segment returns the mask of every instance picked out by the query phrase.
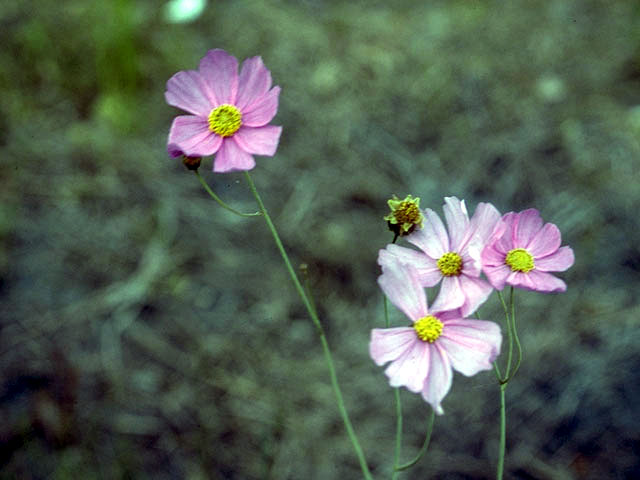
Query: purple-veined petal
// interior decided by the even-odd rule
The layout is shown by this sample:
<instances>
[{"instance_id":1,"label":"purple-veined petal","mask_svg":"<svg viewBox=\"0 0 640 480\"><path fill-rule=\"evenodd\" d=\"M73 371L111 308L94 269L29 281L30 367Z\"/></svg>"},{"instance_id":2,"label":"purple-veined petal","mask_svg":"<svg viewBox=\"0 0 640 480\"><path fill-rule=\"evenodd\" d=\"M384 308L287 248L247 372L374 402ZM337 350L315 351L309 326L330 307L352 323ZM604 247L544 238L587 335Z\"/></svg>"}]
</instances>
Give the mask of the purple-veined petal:
<instances>
[{"instance_id":1,"label":"purple-veined petal","mask_svg":"<svg viewBox=\"0 0 640 480\"><path fill-rule=\"evenodd\" d=\"M493 288L490 284L483 279L462 275L459 277L460 287L464 294L465 300L462 306L460 307L463 317L467 317L477 310L478 307L484 303L492 292ZM435 310L434 306L431 310Z\"/></svg>"},{"instance_id":2,"label":"purple-veined petal","mask_svg":"<svg viewBox=\"0 0 640 480\"><path fill-rule=\"evenodd\" d=\"M427 301L423 287L419 284L419 277L417 271L410 265L403 264L398 260L394 260L383 266L383 274L378 277L378 283L381 288L391 303L405 313L410 320L415 321L423 317L428 315Z\"/></svg>"},{"instance_id":3,"label":"purple-veined petal","mask_svg":"<svg viewBox=\"0 0 640 480\"><path fill-rule=\"evenodd\" d=\"M437 340L430 349L431 356L429 370L422 392L422 396L425 401L431 405L437 415L442 415L444 412L441 406L441 402L449 391L452 383L452 371L449 359L444 351L438 345Z\"/></svg>"},{"instance_id":4,"label":"purple-veined petal","mask_svg":"<svg viewBox=\"0 0 640 480\"><path fill-rule=\"evenodd\" d=\"M476 277L480 276L482 266L480 244L473 244L469 245L465 252L461 254L462 262L462 267L461 274L469 276Z\"/></svg>"},{"instance_id":5,"label":"purple-veined petal","mask_svg":"<svg viewBox=\"0 0 640 480\"><path fill-rule=\"evenodd\" d=\"M536 209L528 209L519 213L518 212L515 222L515 228L513 234L513 242L516 248L526 248L537 233L539 232L543 225L543 223L539 213Z\"/></svg>"},{"instance_id":6,"label":"purple-veined petal","mask_svg":"<svg viewBox=\"0 0 640 480\"><path fill-rule=\"evenodd\" d=\"M456 197L445 197L445 202L443 209L448 228L450 243L449 247L451 251L459 251L467 232L469 225L469 219L468 214L464 200L460 200Z\"/></svg>"},{"instance_id":7,"label":"purple-veined petal","mask_svg":"<svg viewBox=\"0 0 640 480\"><path fill-rule=\"evenodd\" d=\"M414 329L410 327L397 327L398 328L376 329L372 329L369 347L369 354L376 364L380 366L390 361L393 361L400 357L415 341L420 341L417 337Z\"/></svg>"},{"instance_id":8,"label":"purple-veined petal","mask_svg":"<svg viewBox=\"0 0 640 480\"><path fill-rule=\"evenodd\" d=\"M465 297L460 285L460 281L458 276L444 276L442 282L438 295L431 307L432 312L438 311L436 312L451 310L461 307L464 303Z\"/></svg>"},{"instance_id":9,"label":"purple-veined petal","mask_svg":"<svg viewBox=\"0 0 640 480\"><path fill-rule=\"evenodd\" d=\"M555 272L564 271L573 265L575 259L573 250L567 246L563 246L551 255L541 258L535 258L535 269L539 271L546 272L550 271Z\"/></svg>"},{"instance_id":10,"label":"purple-veined petal","mask_svg":"<svg viewBox=\"0 0 640 480\"><path fill-rule=\"evenodd\" d=\"M468 245L472 243L479 245L480 249L484 248L488 243L492 235L497 224L500 220L500 213L492 204L482 202L477 205L475 212L469 223L468 233L462 243L459 247L460 251L464 252Z\"/></svg>"},{"instance_id":11,"label":"purple-veined petal","mask_svg":"<svg viewBox=\"0 0 640 480\"><path fill-rule=\"evenodd\" d=\"M241 110L250 105L265 94L270 88L272 81L270 72L265 66L260 56L256 56L245 60L242 64L239 76L238 85L238 91L235 105Z\"/></svg>"},{"instance_id":12,"label":"purple-veined petal","mask_svg":"<svg viewBox=\"0 0 640 480\"><path fill-rule=\"evenodd\" d=\"M256 128L246 127L243 125L231 138L236 142L238 146L248 153L257 155L272 156L276 153L282 128L283 127L268 125Z\"/></svg>"},{"instance_id":13,"label":"purple-veined petal","mask_svg":"<svg viewBox=\"0 0 640 480\"><path fill-rule=\"evenodd\" d=\"M243 171L250 170L255 167L255 161L252 155L248 153L238 146L235 141L233 141L231 137L227 137L223 141L221 146L214 160L214 166L213 171L219 173L233 171Z\"/></svg>"},{"instance_id":14,"label":"purple-veined petal","mask_svg":"<svg viewBox=\"0 0 640 480\"><path fill-rule=\"evenodd\" d=\"M498 266L505 265L506 253L502 253L495 249L495 245L490 245L484 249L481 256L483 268L489 266L493 267Z\"/></svg>"},{"instance_id":15,"label":"purple-veined petal","mask_svg":"<svg viewBox=\"0 0 640 480\"><path fill-rule=\"evenodd\" d=\"M200 61L199 67L199 71L202 77L209 87L217 102L215 107L221 104L229 104L233 105L236 99L238 87L238 64L237 59L221 49L208 50L204 58Z\"/></svg>"},{"instance_id":16,"label":"purple-veined petal","mask_svg":"<svg viewBox=\"0 0 640 480\"><path fill-rule=\"evenodd\" d=\"M457 319L447 322L444 326L442 334L437 340L438 344L445 350L453 368L466 376L471 376L483 370L490 370L493 362L500 352L502 339L499 325L493 322L478 320Z\"/></svg>"},{"instance_id":17,"label":"purple-veined petal","mask_svg":"<svg viewBox=\"0 0 640 480\"><path fill-rule=\"evenodd\" d=\"M561 244L561 235L559 230L555 224L547 223L536 234L525 248L534 258L543 257L549 255L558 250Z\"/></svg>"},{"instance_id":18,"label":"purple-veined petal","mask_svg":"<svg viewBox=\"0 0 640 480\"><path fill-rule=\"evenodd\" d=\"M385 249L379 251L378 264L384 267L386 264L394 258L405 264L411 264L417 270L421 285L427 287L433 286L439 282L442 276L437 266L437 262L423 253L412 249L393 244L389 244Z\"/></svg>"},{"instance_id":19,"label":"purple-veined petal","mask_svg":"<svg viewBox=\"0 0 640 480\"><path fill-rule=\"evenodd\" d=\"M423 213L425 218L422 229L418 229L406 237L408 241L422 250L430 257L436 260L449 251L449 238L445 229L444 225L438 215L432 209L425 209Z\"/></svg>"},{"instance_id":20,"label":"purple-veined petal","mask_svg":"<svg viewBox=\"0 0 640 480\"><path fill-rule=\"evenodd\" d=\"M197 71L190 70L186 71L181 71L172 76L167 82L165 97L167 103L190 113L207 118L213 107L215 100L211 94L209 89L199 73Z\"/></svg>"},{"instance_id":21,"label":"purple-veined petal","mask_svg":"<svg viewBox=\"0 0 640 480\"><path fill-rule=\"evenodd\" d=\"M531 287L520 287L522 288L526 288L530 290L547 293L562 292L566 291L567 287L564 281L549 273L536 270L533 270L527 273L529 281L528 284Z\"/></svg>"},{"instance_id":22,"label":"purple-veined petal","mask_svg":"<svg viewBox=\"0 0 640 480\"><path fill-rule=\"evenodd\" d=\"M280 87L276 86L266 94L260 97L242 111L242 124L250 127L257 127L265 125L269 123L277 113Z\"/></svg>"},{"instance_id":23,"label":"purple-veined petal","mask_svg":"<svg viewBox=\"0 0 640 480\"><path fill-rule=\"evenodd\" d=\"M507 280L512 272L511 268L503 264L504 265L492 266L484 265L483 270L488 280L493 287L497 290L502 290L504 287Z\"/></svg>"},{"instance_id":24,"label":"purple-veined petal","mask_svg":"<svg viewBox=\"0 0 640 480\"><path fill-rule=\"evenodd\" d=\"M187 156L207 156L216 153L220 147L222 138L208 130L208 124L207 120L196 116L179 116L174 119L169 133L168 142L168 152L180 152Z\"/></svg>"},{"instance_id":25,"label":"purple-veined petal","mask_svg":"<svg viewBox=\"0 0 640 480\"><path fill-rule=\"evenodd\" d=\"M399 387L403 386L415 393L419 392L423 388L425 379L429 370L429 364L431 349L428 343L417 340L398 358L394 361L386 368L385 373L389 378L391 387Z\"/></svg>"}]
</instances>

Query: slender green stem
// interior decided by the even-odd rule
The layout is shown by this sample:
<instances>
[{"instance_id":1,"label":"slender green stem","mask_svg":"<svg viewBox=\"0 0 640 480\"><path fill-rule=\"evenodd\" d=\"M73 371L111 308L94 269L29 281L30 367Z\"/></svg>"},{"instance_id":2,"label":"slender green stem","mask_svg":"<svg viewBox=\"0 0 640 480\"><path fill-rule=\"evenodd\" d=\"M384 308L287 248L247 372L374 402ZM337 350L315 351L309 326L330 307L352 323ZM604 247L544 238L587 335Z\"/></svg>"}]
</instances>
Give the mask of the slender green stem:
<instances>
[{"instance_id":1,"label":"slender green stem","mask_svg":"<svg viewBox=\"0 0 640 480\"><path fill-rule=\"evenodd\" d=\"M243 217L247 217L260 216L262 212L247 213L243 213L231 207L223 201L213 192L204 179L196 169L194 172L196 176L204 188L211 197L221 206L227 210L235 214Z\"/></svg>"},{"instance_id":2,"label":"slender green stem","mask_svg":"<svg viewBox=\"0 0 640 480\"><path fill-rule=\"evenodd\" d=\"M396 431L396 439L394 455L393 469L391 478L394 480L398 478L399 472L397 469L399 465L402 446L403 426L402 407L400 395L400 388L394 388L394 394L396 406L396 416L397 420Z\"/></svg>"},{"instance_id":3,"label":"slender green stem","mask_svg":"<svg viewBox=\"0 0 640 480\"><path fill-rule=\"evenodd\" d=\"M513 378L518 370L520 366L522 359L522 347L517 333L516 324L515 306L514 295L514 289L515 288L511 287L510 298L510 310L511 330L513 334L513 338L516 345L517 359L516 363L513 370L509 376L506 380L507 382Z\"/></svg>"},{"instance_id":4,"label":"slender green stem","mask_svg":"<svg viewBox=\"0 0 640 480\"><path fill-rule=\"evenodd\" d=\"M432 409L430 417L428 423L425 439L421 448L414 459L400 466L396 467L396 471L402 471L407 469L411 467L417 463L424 455L428 449L433 428L434 421L435 417L435 411Z\"/></svg>"},{"instance_id":5,"label":"slender green stem","mask_svg":"<svg viewBox=\"0 0 640 480\"><path fill-rule=\"evenodd\" d=\"M245 171L244 173L250 189L258 204L260 211L263 216L272 235L296 290L303 302L318 332L329 371L332 385L342 419L359 461L361 469L366 480L374 480L370 472L363 452L353 428L347 412L341 390L338 381L333 359L323 327L293 268L275 227L249 174Z\"/></svg>"},{"instance_id":6,"label":"slender green stem","mask_svg":"<svg viewBox=\"0 0 640 480\"><path fill-rule=\"evenodd\" d=\"M504 377L500 378L500 383L506 383L509 378L513 356L513 338L512 325L510 319L509 310L502 294L499 290L498 295L501 302L503 306L506 318L507 333L508 339L508 350L507 363L505 368Z\"/></svg>"},{"instance_id":7,"label":"slender green stem","mask_svg":"<svg viewBox=\"0 0 640 480\"><path fill-rule=\"evenodd\" d=\"M505 393L507 385L505 382L500 385L500 434L499 453L496 480L502 480L503 476L506 441L506 410Z\"/></svg>"}]
</instances>

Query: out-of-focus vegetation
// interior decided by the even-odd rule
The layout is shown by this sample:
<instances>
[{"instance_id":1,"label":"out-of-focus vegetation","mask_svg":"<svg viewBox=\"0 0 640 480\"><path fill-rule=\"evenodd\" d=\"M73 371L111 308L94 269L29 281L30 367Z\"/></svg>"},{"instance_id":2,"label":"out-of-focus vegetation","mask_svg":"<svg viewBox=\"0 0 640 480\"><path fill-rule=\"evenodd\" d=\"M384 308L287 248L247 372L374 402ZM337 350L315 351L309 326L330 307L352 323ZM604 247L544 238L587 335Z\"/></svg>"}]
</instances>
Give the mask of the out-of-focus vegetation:
<instances>
[{"instance_id":1,"label":"out-of-focus vegetation","mask_svg":"<svg viewBox=\"0 0 640 480\"><path fill-rule=\"evenodd\" d=\"M390 194L422 196L421 205L439 210L444 195L494 203L503 212L535 207L559 227L576 254L576 265L563 275L570 289L563 296L518 292L519 322L525 357L521 370L508 389L507 479L631 479L640 477L640 334L638 298L640 265L640 8L635 0L398 1L212 1L201 17L189 24L167 24L161 2L122 0L100 2L33 0L0 4L0 362L0 478L110 478L357 479L360 471L338 415L316 335L287 277L262 220L233 217L209 199L191 173L165 155L166 134L175 111L163 102L164 83L175 71L194 68L208 48L223 48L241 59L260 54L283 91L276 123L284 126L279 152L274 158L259 158L253 176L295 262L309 264L310 282L335 355L349 410L375 476L388 478L394 441L394 398L382 371L367 357L369 330L383 323L381 294L376 284L376 252L392 239L382 220ZM498 386L490 371L469 379L456 374L426 458L402 478L483 479L494 475L498 435ZM214 190L233 205L248 212L256 208L240 174L213 175L208 160L202 170ZM410 458L422 441L429 407L405 391L405 458ZM481 316L501 321L496 298L491 297Z\"/></svg>"}]
</instances>

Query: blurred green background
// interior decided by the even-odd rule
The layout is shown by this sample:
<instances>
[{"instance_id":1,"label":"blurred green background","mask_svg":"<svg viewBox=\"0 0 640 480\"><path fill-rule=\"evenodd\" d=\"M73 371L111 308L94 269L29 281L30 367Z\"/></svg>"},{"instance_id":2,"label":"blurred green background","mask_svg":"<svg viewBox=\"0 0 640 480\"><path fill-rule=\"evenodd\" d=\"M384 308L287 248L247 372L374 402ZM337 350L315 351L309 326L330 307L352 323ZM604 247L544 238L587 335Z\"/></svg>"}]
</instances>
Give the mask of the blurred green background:
<instances>
[{"instance_id":1,"label":"blurred green background","mask_svg":"<svg viewBox=\"0 0 640 480\"><path fill-rule=\"evenodd\" d=\"M507 391L508 410L506 479L640 479L640 346L638 292L640 288L640 5L634 0L394 1L212 1L193 23L169 23L163 1L33 0L0 3L0 369L0 478L39 479L358 479L359 469L336 408L317 337L293 289L262 220L237 218L211 201L191 173L165 153L166 135L177 110L164 104L165 81L178 70L193 69L209 48L222 48L241 59L260 54L282 91L275 124L284 126L277 156L260 159L252 175L296 264L304 263L334 352L348 407L375 477L388 479L394 440L393 394L382 371L368 357L369 329L383 325L382 297L377 285L377 251L392 239L383 220L391 194L421 196L421 205L440 212L444 195L463 197L472 211L480 200L492 202L503 212L534 207L559 227L576 254L576 265L563 275L569 290L563 295L517 294L524 364ZM494 476L498 438L499 390L491 371L469 378L456 374L426 457L401 478L482 479ZM213 190L244 212L256 208L241 174L213 175L209 158L201 169ZM429 409L419 396L402 391L405 411L405 460L421 445ZM482 309L483 317L502 321L495 296ZM394 322L406 321L394 310Z\"/></svg>"}]
</instances>

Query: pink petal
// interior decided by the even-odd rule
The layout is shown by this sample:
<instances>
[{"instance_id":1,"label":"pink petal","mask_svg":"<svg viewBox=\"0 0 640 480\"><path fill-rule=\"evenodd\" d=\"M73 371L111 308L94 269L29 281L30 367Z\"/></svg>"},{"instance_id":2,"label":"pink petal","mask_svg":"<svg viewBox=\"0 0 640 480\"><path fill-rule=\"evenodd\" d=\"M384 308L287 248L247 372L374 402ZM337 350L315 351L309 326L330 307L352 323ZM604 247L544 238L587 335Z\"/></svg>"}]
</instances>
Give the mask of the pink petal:
<instances>
[{"instance_id":1,"label":"pink petal","mask_svg":"<svg viewBox=\"0 0 640 480\"><path fill-rule=\"evenodd\" d=\"M496 249L495 244L486 247L483 251L481 256L483 267L492 266L500 266L505 265L506 255L506 251L504 254Z\"/></svg>"},{"instance_id":2,"label":"pink petal","mask_svg":"<svg viewBox=\"0 0 640 480\"><path fill-rule=\"evenodd\" d=\"M464 294L465 301L461 307L461 312L463 317L467 317L477 310L478 307L485 302L493 290L492 286L484 280L465 275L461 275L459 278L460 286ZM431 307L434 312L436 307Z\"/></svg>"},{"instance_id":3,"label":"pink petal","mask_svg":"<svg viewBox=\"0 0 640 480\"><path fill-rule=\"evenodd\" d=\"M492 363L500 353L502 338L499 325L493 322L478 320L457 319L446 323L441 336L436 342L445 350L453 368L466 376L471 376L483 370L492 370Z\"/></svg>"},{"instance_id":4,"label":"pink petal","mask_svg":"<svg viewBox=\"0 0 640 480\"><path fill-rule=\"evenodd\" d=\"M452 371L449 359L444 351L438 346L438 341L432 345L431 352L431 360L428 375L424 383L424 387L422 391L422 396L426 402L430 404L434 410L438 415L442 415L444 412L441 406L441 402L450 389L452 381Z\"/></svg>"},{"instance_id":5,"label":"pink petal","mask_svg":"<svg viewBox=\"0 0 640 480\"><path fill-rule=\"evenodd\" d=\"M205 56L200 62L198 70L209 87L216 101L215 107L221 104L234 104L236 98L238 87L238 73L237 75L238 64L237 59L221 49L209 50Z\"/></svg>"},{"instance_id":6,"label":"pink petal","mask_svg":"<svg viewBox=\"0 0 640 480\"><path fill-rule=\"evenodd\" d=\"M447 223L450 240L450 247L451 251L459 251L462 243L465 238L469 224L468 214L464 200L460 201L457 197L445 197L445 204L443 207L445 218Z\"/></svg>"},{"instance_id":7,"label":"pink petal","mask_svg":"<svg viewBox=\"0 0 640 480\"><path fill-rule=\"evenodd\" d=\"M235 141L232 140L233 137L223 139L222 145L215 158L213 172L243 171L250 170L255 167L255 161L251 154L248 153L238 146Z\"/></svg>"},{"instance_id":8,"label":"pink petal","mask_svg":"<svg viewBox=\"0 0 640 480\"><path fill-rule=\"evenodd\" d=\"M277 112L280 87L276 86L266 94L260 97L254 102L242 111L242 124L251 127L257 127L265 125L271 121Z\"/></svg>"},{"instance_id":9,"label":"pink petal","mask_svg":"<svg viewBox=\"0 0 640 480\"><path fill-rule=\"evenodd\" d=\"M385 371L390 380L389 384L393 387L399 387L403 386L415 393L419 392L423 388L425 379L429 370L429 360L431 349L428 343L416 340L401 356L390 364Z\"/></svg>"},{"instance_id":10,"label":"pink petal","mask_svg":"<svg viewBox=\"0 0 640 480\"><path fill-rule=\"evenodd\" d=\"M549 273L536 270L532 270L526 274L520 274L528 276L526 282L519 278L518 279L519 284L515 286L529 290L547 293L562 292L566 291L566 286L565 282Z\"/></svg>"},{"instance_id":11,"label":"pink petal","mask_svg":"<svg viewBox=\"0 0 640 480\"><path fill-rule=\"evenodd\" d=\"M498 290L502 290L503 289L508 278L512 272L511 268L504 264L497 266L485 266L483 270L488 280L493 287Z\"/></svg>"},{"instance_id":12,"label":"pink petal","mask_svg":"<svg viewBox=\"0 0 640 480\"><path fill-rule=\"evenodd\" d=\"M377 365L381 366L386 363L398 359L415 341L420 341L417 337L414 329L410 327L397 327L399 328L377 329L373 329L371 333L371 340L369 346L369 352L371 357Z\"/></svg>"},{"instance_id":13,"label":"pink petal","mask_svg":"<svg viewBox=\"0 0 640 480\"><path fill-rule=\"evenodd\" d=\"M206 119L195 116L179 116L174 119L169 133L168 142L168 149L170 153L179 151L188 156L207 156L216 153L220 147L222 138L212 132L208 128L208 123Z\"/></svg>"},{"instance_id":14,"label":"pink petal","mask_svg":"<svg viewBox=\"0 0 640 480\"><path fill-rule=\"evenodd\" d=\"M531 272L526 273L518 271L513 271L509 268L510 272L507 278L506 283L514 287L523 289L528 290L536 290L535 286L532 280Z\"/></svg>"},{"instance_id":15,"label":"pink petal","mask_svg":"<svg viewBox=\"0 0 640 480\"><path fill-rule=\"evenodd\" d=\"M415 231L406 238L408 241L422 250L431 258L437 260L445 253L449 252L449 238L445 229L444 225L436 213L430 209L425 209L424 212L425 219L423 228Z\"/></svg>"},{"instance_id":16,"label":"pink petal","mask_svg":"<svg viewBox=\"0 0 640 480\"><path fill-rule=\"evenodd\" d=\"M496 208L490 203L479 203L470 221L467 236L459 247L460 251L464 251L467 245L471 243L478 244L481 251L487 245L492 235L497 224L500 220L500 214Z\"/></svg>"},{"instance_id":17,"label":"pink petal","mask_svg":"<svg viewBox=\"0 0 640 480\"><path fill-rule=\"evenodd\" d=\"M235 105L241 110L250 105L266 93L270 88L272 81L270 72L264 65L261 57L257 56L245 60L242 65L238 82L238 91Z\"/></svg>"},{"instance_id":18,"label":"pink petal","mask_svg":"<svg viewBox=\"0 0 640 480\"><path fill-rule=\"evenodd\" d=\"M172 76L167 82L165 97L166 101L169 105L174 106L193 114L203 117L207 117L211 111L215 102L206 84L198 72L190 70L191 71L181 71Z\"/></svg>"},{"instance_id":19,"label":"pink petal","mask_svg":"<svg viewBox=\"0 0 640 480\"><path fill-rule=\"evenodd\" d=\"M432 304L431 311L438 311L436 312L451 310L461 307L464 303L465 297L460 285L459 277L455 276L451 276L449 277L443 277L440 290L436 299Z\"/></svg>"},{"instance_id":20,"label":"pink petal","mask_svg":"<svg viewBox=\"0 0 640 480\"><path fill-rule=\"evenodd\" d=\"M525 248L542 227L543 223L539 213L536 209L529 209L522 212L518 213L514 223L513 238L513 244L518 248Z\"/></svg>"},{"instance_id":21,"label":"pink petal","mask_svg":"<svg viewBox=\"0 0 640 480\"><path fill-rule=\"evenodd\" d=\"M235 142L246 152L252 154L268 156L273 156L276 152L282 127L269 125L256 128L242 126L232 137Z\"/></svg>"},{"instance_id":22,"label":"pink petal","mask_svg":"<svg viewBox=\"0 0 640 480\"><path fill-rule=\"evenodd\" d=\"M554 253L548 256L541 258L535 258L535 269L539 271L547 272L551 271L555 272L564 271L573 265L575 259L573 250L567 246L563 246Z\"/></svg>"},{"instance_id":23,"label":"pink petal","mask_svg":"<svg viewBox=\"0 0 640 480\"><path fill-rule=\"evenodd\" d=\"M557 226L551 223L546 223L531 240L529 244L525 247L530 254L535 258L547 256L558 250L561 244L561 235Z\"/></svg>"},{"instance_id":24,"label":"pink petal","mask_svg":"<svg viewBox=\"0 0 640 480\"><path fill-rule=\"evenodd\" d=\"M463 262L461 271L463 275L466 275L476 277L480 276L482 266L480 244L473 244L468 246L465 253L461 254L461 257Z\"/></svg>"},{"instance_id":25,"label":"pink petal","mask_svg":"<svg viewBox=\"0 0 640 480\"><path fill-rule=\"evenodd\" d=\"M383 266L383 274L378 277L378 283L390 302L404 312L410 320L415 321L429 314L428 313L426 296L423 288L419 282L419 277L417 271L410 265L406 265L395 259Z\"/></svg>"},{"instance_id":26,"label":"pink petal","mask_svg":"<svg viewBox=\"0 0 640 480\"><path fill-rule=\"evenodd\" d=\"M427 256L423 253L409 248L403 247L393 244L389 244L385 249L379 251L378 264L383 266L389 262L392 257L398 260L402 263L410 264L418 271L421 286L430 287L438 283L443 276L437 266L436 261Z\"/></svg>"}]
</instances>

